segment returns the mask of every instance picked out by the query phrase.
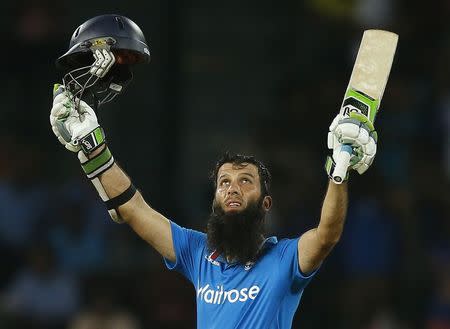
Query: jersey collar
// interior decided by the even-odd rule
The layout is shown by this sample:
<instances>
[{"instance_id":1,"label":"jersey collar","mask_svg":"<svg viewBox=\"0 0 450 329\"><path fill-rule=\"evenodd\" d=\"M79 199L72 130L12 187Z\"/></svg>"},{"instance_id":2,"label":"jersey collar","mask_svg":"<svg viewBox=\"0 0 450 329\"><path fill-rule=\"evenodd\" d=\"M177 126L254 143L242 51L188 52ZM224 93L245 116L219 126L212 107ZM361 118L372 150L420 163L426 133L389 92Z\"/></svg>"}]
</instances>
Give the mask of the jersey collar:
<instances>
[{"instance_id":1,"label":"jersey collar","mask_svg":"<svg viewBox=\"0 0 450 329\"><path fill-rule=\"evenodd\" d=\"M226 260L224 256L215 250L209 254L207 258L211 263L217 262L230 265L235 264L234 262L230 263ZM260 250L269 248L273 246L278 243L278 240L276 236L272 236L267 238L262 242L260 246Z\"/></svg>"}]
</instances>

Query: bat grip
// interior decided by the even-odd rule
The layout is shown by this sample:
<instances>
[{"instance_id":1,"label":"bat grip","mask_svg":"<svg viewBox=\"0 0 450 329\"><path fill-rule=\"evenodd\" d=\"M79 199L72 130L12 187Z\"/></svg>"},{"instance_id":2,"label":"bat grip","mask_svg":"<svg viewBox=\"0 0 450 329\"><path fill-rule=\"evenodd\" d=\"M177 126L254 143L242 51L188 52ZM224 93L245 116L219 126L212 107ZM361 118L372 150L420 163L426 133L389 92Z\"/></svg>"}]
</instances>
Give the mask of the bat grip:
<instances>
[{"instance_id":1,"label":"bat grip","mask_svg":"<svg viewBox=\"0 0 450 329\"><path fill-rule=\"evenodd\" d=\"M344 180L346 176L348 167L349 167L350 161L351 156L353 151L352 147L348 144L343 144L336 160L336 164L332 176L333 181L337 184L341 184Z\"/></svg>"}]
</instances>

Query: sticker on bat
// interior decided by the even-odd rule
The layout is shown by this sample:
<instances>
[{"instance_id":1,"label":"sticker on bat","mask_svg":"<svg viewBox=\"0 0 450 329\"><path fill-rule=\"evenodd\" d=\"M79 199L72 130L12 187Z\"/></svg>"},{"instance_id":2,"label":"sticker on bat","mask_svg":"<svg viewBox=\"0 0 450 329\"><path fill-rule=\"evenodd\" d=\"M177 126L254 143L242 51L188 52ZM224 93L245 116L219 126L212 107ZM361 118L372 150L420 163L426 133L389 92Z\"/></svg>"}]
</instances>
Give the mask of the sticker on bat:
<instances>
[{"instance_id":1,"label":"sticker on bat","mask_svg":"<svg viewBox=\"0 0 450 329\"><path fill-rule=\"evenodd\" d=\"M352 112L358 112L364 115L372 122L374 122L377 111L379 105L379 101L373 99L367 95L351 88L347 90L342 106L342 114L348 116Z\"/></svg>"},{"instance_id":2,"label":"sticker on bat","mask_svg":"<svg viewBox=\"0 0 450 329\"><path fill-rule=\"evenodd\" d=\"M369 111L369 106L366 104L355 98L352 97L346 98L343 103L343 115L345 116L349 116L351 112L357 112L362 114L366 116L367 118Z\"/></svg>"}]
</instances>

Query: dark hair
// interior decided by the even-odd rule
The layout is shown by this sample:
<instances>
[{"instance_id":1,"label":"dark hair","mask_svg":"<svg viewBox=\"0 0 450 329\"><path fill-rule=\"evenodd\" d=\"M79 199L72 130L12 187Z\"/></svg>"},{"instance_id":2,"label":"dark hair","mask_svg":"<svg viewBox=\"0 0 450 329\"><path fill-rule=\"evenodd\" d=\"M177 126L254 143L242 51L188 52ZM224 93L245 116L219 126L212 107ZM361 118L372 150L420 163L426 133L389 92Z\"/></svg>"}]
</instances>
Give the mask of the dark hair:
<instances>
[{"instance_id":1,"label":"dark hair","mask_svg":"<svg viewBox=\"0 0 450 329\"><path fill-rule=\"evenodd\" d=\"M230 163L234 165L241 165L252 164L257 167L261 185L261 192L262 196L270 195L271 174L267 168L262 162L258 160L253 156L238 154L233 154L229 152L225 152L217 161L213 170L210 175L210 179L212 180L215 190L217 187L217 178L218 172L221 166L226 163Z\"/></svg>"}]
</instances>

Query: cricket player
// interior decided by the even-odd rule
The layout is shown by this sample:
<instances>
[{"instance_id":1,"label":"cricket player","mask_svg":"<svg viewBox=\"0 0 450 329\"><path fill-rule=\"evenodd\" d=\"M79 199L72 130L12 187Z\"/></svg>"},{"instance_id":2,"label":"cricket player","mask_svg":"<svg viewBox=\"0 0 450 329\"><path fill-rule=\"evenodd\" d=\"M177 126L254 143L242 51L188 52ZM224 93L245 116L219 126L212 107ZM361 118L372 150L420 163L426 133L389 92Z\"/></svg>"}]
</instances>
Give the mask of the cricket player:
<instances>
[{"instance_id":1,"label":"cricket player","mask_svg":"<svg viewBox=\"0 0 450 329\"><path fill-rule=\"evenodd\" d=\"M270 191L271 176L266 166L252 156L231 154L227 153L218 161L213 171L212 179L215 189L210 216L206 224L206 233L182 227L152 208L134 186L132 181L116 162L106 142L104 132L91 105L84 99L83 94L90 88L89 83L81 84L83 91L72 87L66 80L64 85L55 85L53 104L50 116L52 129L59 141L69 150L77 153L82 169L94 185L114 221L127 224L162 256L168 269L178 271L194 285L196 291L197 313L197 327L204 329L253 328L290 328L304 290L340 238L343 230L347 207L347 179L339 185L330 180L324 199L317 227L306 232L299 232L296 239L281 239L265 236L264 221L273 203ZM339 114L332 122L327 138L332 154L327 160L326 171L329 177L333 169L335 157L343 143L351 145L354 150L349 170L366 171L372 162L376 152L376 140L373 128L356 118L345 117ZM108 79L109 71L118 63L120 41L113 46L102 45L99 40L98 47L87 50L93 62L86 72L94 80ZM143 56L147 54L140 48L129 52ZM119 40L117 35L108 30L110 39ZM91 33L89 37L91 43L96 36ZM105 33L97 33L104 41ZM95 88L90 94L96 94ZM83 33L83 26L78 35Z\"/></svg>"}]
</instances>

